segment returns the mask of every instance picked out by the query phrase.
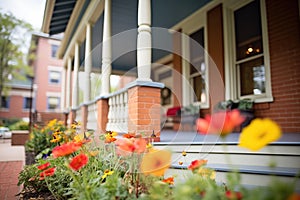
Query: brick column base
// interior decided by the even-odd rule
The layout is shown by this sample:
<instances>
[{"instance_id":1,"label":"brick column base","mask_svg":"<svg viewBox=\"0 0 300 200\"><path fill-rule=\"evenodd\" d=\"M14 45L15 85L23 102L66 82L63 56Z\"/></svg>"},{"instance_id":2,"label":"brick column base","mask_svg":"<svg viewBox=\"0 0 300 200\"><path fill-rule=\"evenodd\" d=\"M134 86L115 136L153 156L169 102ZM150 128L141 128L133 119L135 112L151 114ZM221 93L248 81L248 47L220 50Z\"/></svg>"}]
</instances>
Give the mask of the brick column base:
<instances>
[{"instance_id":1,"label":"brick column base","mask_svg":"<svg viewBox=\"0 0 300 200\"><path fill-rule=\"evenodd\" d=\"M137 85L128 89L128 133L134 133L138 135L140 134L144 137L149 139L153 141L160 141L160 133L161 129L160 125L161 109L160 88L156 87L145 86L141 86Z\"/></svg>"},{"instance_id":2,"label":"brick column base","mask_svg":"<svg viewBox=\"0 0 300 200\"><path fill-rule=\"evenodd\" d=\"M83 132L87 130L87 121L88 113L88 109L87 105L83 105L81 108L82 116L82 120L81 131Z\"/></svg>"},{"instance_id":3,"label":"brick column base","mask_svg":"<svg viewBox=\"0 0 300 200\"><path fill-rule=\"evenodd\" d=\"M97 119L98 123L98 128L100 133L105 133L106 131L106 125L108 121L108 109L109 111L108 103L108 99L99 99L97 102L98 109L97 113L98 121Z\"/></svg>"},{"instance_id":4,"label":"brick column base","mask_svg":"<svg viewBox=\"0 0 300 200\"><path fill-rule=\"evenodd\" d=\"M74 123L76 116L76 111L75 110L71 110L68 117L69 117L69 127L72 127L70 126Z\"/></svg>"}]
</instances>

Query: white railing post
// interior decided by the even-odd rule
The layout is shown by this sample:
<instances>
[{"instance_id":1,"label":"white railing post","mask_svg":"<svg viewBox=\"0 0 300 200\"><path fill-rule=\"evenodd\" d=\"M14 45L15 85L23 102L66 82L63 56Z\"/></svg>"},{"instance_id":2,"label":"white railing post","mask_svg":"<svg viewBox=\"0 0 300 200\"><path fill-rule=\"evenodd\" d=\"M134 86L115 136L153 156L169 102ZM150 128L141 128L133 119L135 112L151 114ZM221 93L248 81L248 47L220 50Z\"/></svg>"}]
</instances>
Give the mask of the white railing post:
<instances>
[{"instance_id":1,"label":"white railing post","mask_svg":"<svg viewBox=\"0 0 300 200\"><path fill-rule=\"evenodd\" d=\"M127 90L119 93L113 94L109 97L108 102L109 107L108 114L108 122L106 126L106 130L119 132L122 133L127 133L128 131L128 123L127 125L128 118L127 120L128 114L128 97Z\"/></svg>"},{"instance_id":2,"label":"white railing post","mask_svg":"<svg viewBox=\"0 0 300 200\"><path fill-rule=\"evenodd\" d=\"M84 101L85 103L89 101L90 101L90 96L91 84L90 75L92 68L92 56L91 52L92 44L92 26L89 22L86 26L86 35L85 52L85 67L84 65L85 71L85 84L84 97Z\"/></svg>"},{"instance_id":3,"label":"white railing post","mask_svg":"<svg viewBox=\"0 0 300 200\"><path fill-rule=\"evenodd\" d=\"M152 43L151 36L151 0L139 0L138 11L138 26L137 47L137 56L138 80L143 81L152 81L150 77L151 75L151 45L152 47L151 41Z\"/></svg>"},{"instance_id":4,"label":"white railing post","mask_svg":"<svg viewBox=\"0 0 300 200\"><path fill-rule=\"evenodd\" d=\"M71 91L70 93L71 89L71 73L72 65L72 61L71 57L69 57L67 63L67 76L66 91L66 109L69 110L70 108L70 101L71 99L70 100L71 93L70 95Z\"/></svg>"},{"instance_id":5,"label":"white railing post","mask_svg":"<svg viewBox=\"0 0 300 200\"><path fill-rule=\"evenodd\" d=\"M78 77L79 61L79 45L77 42L75 45L74 63L73 80L72 98L72 108L74 109L78 104Z\"/></svg>"},{"instance_id":6,"label":"white railing post","mask_svg":"<svg viewBox=\"0 0 300 200\"><path fill-rule=\"evenodd\" d=\"M101 91L101 95L108 95L110 91L110 77L112 68L111 65L111 50L112 52L111 43L111 0L105 0L104 16L103 29L103 38L102 45L103 43L102 50L102 80Z\"/></svg>"}]
</instances>

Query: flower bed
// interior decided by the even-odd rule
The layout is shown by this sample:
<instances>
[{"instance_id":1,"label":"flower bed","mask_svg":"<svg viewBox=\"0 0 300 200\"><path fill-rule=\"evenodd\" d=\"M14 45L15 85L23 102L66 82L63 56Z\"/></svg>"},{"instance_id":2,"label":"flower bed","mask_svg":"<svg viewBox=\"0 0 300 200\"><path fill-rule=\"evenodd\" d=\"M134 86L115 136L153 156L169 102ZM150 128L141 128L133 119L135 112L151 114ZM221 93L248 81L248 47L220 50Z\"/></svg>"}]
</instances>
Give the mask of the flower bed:
<instances>
[{"instance_id":1,"label":"flower bed","mask_svg":"<svg viewBox=\"0 0 300 200\"><path fill-rule=\"evenodd\" d=\"M170 167L172 151L156 149L146 140L139 135L131 134L126 134L118 138L116 132L108 132L100 136L101 143L95 143L93 133L80 133L78 124L73 124L69 130L59 122L53 119L46 127L36 127L31 136L31 140L27 144L28 149L34 150L37 156L37 163L26 166L19 176L19 183L24 185L24 194L29 191L34 191L38 194L45 192L53 194L48 198L65 199L161 199L167 200L192 199L279 199L300 198L295 193L295 183L286 184L276 180L269 187L249 189L240 184L240 176L238 172L228 173L228 179L226 185L215 182L216 172L206 166L208 160L194 160L187 168L193 172L184 182L174 183L174 176L164 177L165 171ZM249 126L243 129L240 138L239 146L247 148L255 152L269 143L278 139L281 134L280 127L270 119L255 119ZM224 138L243 122L244 118L237 110L216 113L203 119L197 119L197 129L202 134L219 134ZM182 157L186 156L186 152L182 152Z\"/></svg>"}]
</instances>

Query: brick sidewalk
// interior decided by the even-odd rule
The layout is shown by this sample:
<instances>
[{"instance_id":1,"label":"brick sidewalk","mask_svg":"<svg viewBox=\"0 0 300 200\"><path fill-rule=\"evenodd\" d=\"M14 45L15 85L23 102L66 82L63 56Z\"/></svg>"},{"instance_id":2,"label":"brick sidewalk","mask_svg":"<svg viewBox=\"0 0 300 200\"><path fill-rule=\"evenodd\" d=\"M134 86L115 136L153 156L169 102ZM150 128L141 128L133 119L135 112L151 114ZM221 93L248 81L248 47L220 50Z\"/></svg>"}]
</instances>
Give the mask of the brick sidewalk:
<instances>
[{"instance_id":1,"label":"brick sidewalk","mask_svg":"<svg viewBox=\"0 0 300 200\"><path fill-rule=\"evenodd\" d=\"M16 195L20 192L21 188L20 186L17 186L19 173L22 169L23 165L23 161L3 161L5 162L0 162L0 199L3 200L13 200L20 199Z\"/></svg>"}]
</instances>

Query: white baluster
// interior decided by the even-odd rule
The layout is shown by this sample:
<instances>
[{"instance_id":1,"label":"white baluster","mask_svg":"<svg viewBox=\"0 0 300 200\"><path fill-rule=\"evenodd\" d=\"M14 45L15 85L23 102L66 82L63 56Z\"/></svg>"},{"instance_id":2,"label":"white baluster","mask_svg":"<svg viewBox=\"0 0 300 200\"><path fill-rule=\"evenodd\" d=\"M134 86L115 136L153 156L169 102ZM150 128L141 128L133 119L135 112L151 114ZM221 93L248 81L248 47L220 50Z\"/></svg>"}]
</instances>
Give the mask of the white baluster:
<instances>
[{"instance_id":1,"label":"white baluster","mask_svg":"<svg viewBox=\"0 0 300 200\"><path fill-rule=\"evenodd\" d=\"M127 90L124 94L124 123L123 121L124 125L124 132L127 133L128 131L128 95Z\"/></svg>"}]
</instances>

